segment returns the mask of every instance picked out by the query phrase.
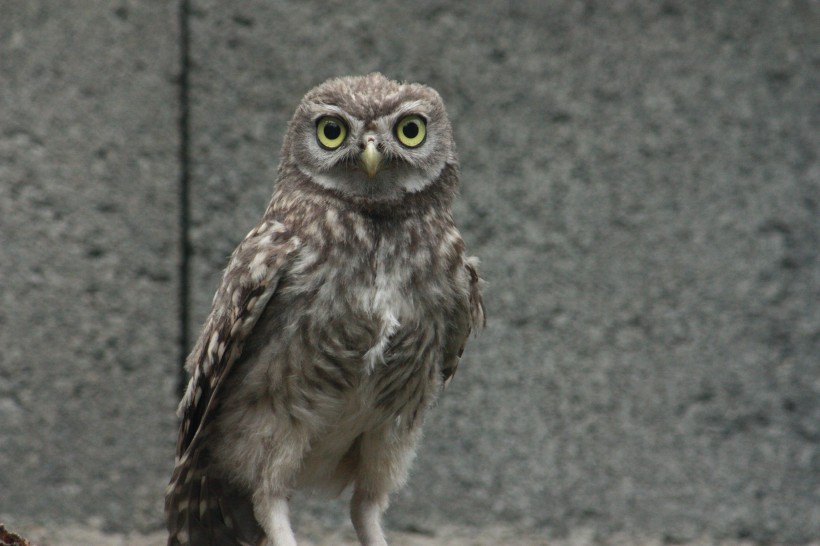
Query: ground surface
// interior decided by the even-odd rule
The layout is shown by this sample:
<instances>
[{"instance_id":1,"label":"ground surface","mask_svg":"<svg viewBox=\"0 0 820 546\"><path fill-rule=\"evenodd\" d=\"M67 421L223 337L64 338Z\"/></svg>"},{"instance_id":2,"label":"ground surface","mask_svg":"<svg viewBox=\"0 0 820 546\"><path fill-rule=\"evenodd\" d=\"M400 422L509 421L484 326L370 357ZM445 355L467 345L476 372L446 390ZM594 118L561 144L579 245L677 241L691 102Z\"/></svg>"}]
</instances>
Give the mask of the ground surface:
<instances>
[{"instance_id":1,"label":"ground surface","mask_svg":"<svg viewBox=\"0 0 820 546\"><path fill-rule=\"evenodd\" d=\"M564 538L550 539L533 535L523 535L515 530L501 527L479 528L447 527L436 531L434 535L402 532L392 532L388 534L391 546L602 546L663 546L669 543L659 538L637 538L617 535L609 538L600 538L590 531L575 532ZM107 534L97 529L92 525L67 527L26 525L16 531L25 535L36 546L164 546L166 535L161 532L146 534ZM307 538L301 537L300 546L357 546L352 529L348 526L336 531L306 530ZM679 544L679 546L754 546L754 542L733 540L718 541L710 539L702 539ZM813 542L803 546L820 546L820 542Z\"/></svg>"}]
</instances>

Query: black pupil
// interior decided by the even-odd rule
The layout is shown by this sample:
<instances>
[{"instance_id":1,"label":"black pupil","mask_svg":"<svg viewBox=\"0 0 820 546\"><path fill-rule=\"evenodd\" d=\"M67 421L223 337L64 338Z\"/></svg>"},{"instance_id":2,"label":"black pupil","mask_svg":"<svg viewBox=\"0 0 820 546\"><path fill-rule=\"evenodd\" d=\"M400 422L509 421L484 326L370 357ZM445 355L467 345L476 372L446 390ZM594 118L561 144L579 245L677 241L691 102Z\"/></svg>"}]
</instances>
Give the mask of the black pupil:
<instances>
[{"instance_id":1,"label":"black pupil","mask_svg":"<svg viewBox=\"0 0 820 546\"><path fill-rule=\"evenodd\" d=\"M416 121L406 123L402 128L402 131L405 137L412 139L419 135L419 127Z\"/></svg>"},{"instance_id":2,"label":"black pupil","mask_svg":"<svg viewBox=\"0 0 820 546\"><path fill-rule=\"evenodd\" d=\"M324 136L330 140L334 140L338 138L341 134L341 128L338 123L333 121L329 121L325 123L323 131L324 132Z\"/></svg>"}]
</instances>

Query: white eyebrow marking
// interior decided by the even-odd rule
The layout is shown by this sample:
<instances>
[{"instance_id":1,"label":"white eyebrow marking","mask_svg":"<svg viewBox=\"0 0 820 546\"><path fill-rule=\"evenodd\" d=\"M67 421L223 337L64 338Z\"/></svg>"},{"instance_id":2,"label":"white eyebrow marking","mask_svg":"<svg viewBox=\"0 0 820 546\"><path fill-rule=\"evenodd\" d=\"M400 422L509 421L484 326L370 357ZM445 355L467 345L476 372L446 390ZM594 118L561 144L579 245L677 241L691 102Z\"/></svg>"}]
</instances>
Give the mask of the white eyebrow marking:
<instances>
[{"instance_id":1,"label":"white eyebrow marking","mask_svg":"<svg viewBox=\"0 0 820 546\"><path fill-rule=\"evenodd\" d=\"M332 104L319 103L313 116L312 120L314 123L324 116L334 116L342 119L350 126L353 120L350 115L341 108Z\"/></svg>"},{"instance_id":2,"label":"white eyebrow marking","mask_svg":"<svg viewBox=\"0 0 820 546\"><path fill-rule=\"evenodd\" d=\"M425 112L427 109L427 102L423 100L417 99L418 100L408 101L401 104L397 111L398 114L402 114L413 111L418 112Z\"/></svg>"}]
</instances>

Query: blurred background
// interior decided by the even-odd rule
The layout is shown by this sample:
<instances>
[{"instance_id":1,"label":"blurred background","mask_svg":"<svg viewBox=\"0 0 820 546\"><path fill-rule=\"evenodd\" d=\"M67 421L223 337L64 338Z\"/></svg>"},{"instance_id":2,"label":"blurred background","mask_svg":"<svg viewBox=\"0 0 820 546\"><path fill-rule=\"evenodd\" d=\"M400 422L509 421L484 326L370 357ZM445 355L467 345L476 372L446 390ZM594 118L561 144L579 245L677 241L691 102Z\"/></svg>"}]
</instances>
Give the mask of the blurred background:
<instances>
[{"instance_id":1,"label":"blurred background","mask_svg":"<svg viewBox=\"0 0 820 546\"><path fill-rule=\"evenodd\" d=\"M489 328L469 344L457 377L429 418L408 487L395 496L387 517L389 529L432 538L453 527L511 545L516 537L582 537L591 544L620 539L677 543L706 539L802 545L820 537L820 106L820 3L816 0L469 1L465 2L217 0L0 0L0 521L24 526L85 526L112 532L161 532L163 491L172 470L181 361L193 345L230 252L263 213L269 199L286 124L304 92L329 77L379 70L394 79L424 82L441 92L453 123L462 165L462 193L455 212L471 253L482 258ZM295 499L296 530L347 527L345 501Z\"/></svg>"}]
</instances>

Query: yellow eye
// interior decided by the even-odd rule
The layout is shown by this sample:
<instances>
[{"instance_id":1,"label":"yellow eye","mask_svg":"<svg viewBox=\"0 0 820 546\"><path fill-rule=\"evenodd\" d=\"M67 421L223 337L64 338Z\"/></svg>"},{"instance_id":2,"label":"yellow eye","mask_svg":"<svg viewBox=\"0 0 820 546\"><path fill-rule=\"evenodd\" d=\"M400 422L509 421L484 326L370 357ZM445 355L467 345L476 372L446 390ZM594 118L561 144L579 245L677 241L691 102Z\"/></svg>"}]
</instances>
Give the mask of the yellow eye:
<instances>
[{"instance_id":1,"label":"yellow eye","mask_svg":"<svg viewBox=\"0 0 820 546\"><path fill-rule=\"evenodd\" d=\"M416 148L424 142L426 135L426 122L421 116L413 114L403 117L397 124L395 128L396 136L401 144L409 148Z\"/></svg>"},{"instance_id":2,"label":"yellow eye","mask_svg":"<svg viewBox=\"0 0 820 546\"><path fill-rule=\"evenodd\" d=\"M333 150L339 148L347 136L347 129L343 122L337 117L326 116L319 119L317 125L317 140L322 147L329 150Z\"/></svg>"}]
</instances>

